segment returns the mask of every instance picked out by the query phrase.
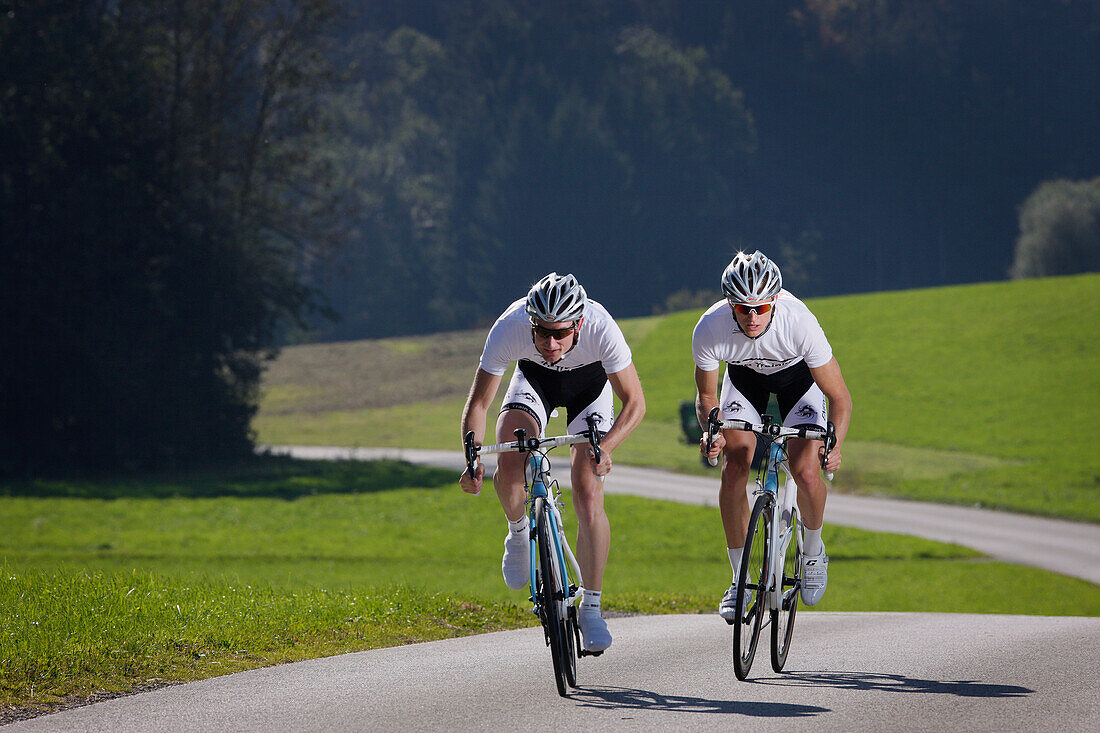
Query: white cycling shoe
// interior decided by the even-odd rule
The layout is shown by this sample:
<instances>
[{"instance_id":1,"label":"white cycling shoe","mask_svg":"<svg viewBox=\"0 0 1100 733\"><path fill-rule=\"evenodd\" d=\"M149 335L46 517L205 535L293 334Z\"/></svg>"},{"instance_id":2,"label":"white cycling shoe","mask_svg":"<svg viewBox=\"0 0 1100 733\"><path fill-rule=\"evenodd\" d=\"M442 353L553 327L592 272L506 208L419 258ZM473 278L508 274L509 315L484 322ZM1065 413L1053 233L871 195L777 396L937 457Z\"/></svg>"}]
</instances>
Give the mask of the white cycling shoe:
<instances>
[{"instance_id":1,"label":"white cycling shoe","mask_svg":"<svg viewBox=\"0 0 1100 733\"><path fill-rule=\"evenodd\" d=\"M590 611L581 608L578 612L578 623L581 634L583 648L590 652L602 652L612 645L612 637L603 618L598 610Z\"/></svg>"},{"instance_id":2,"label":"white cycling shoe","mask_svg":"<svg viewBox=\"0 0 1100 733\"><path fill-rule=\"evenodd\" d=\"M822 549L821 554L814 556L803 556L803 573L801 587L801 600L807 606L815 606L824 594L827 586L827 570L829 559Z\"/></svg>"},{"instance_id":3,"label":"white cycling shoe","mask_svg":"<svg viewBox=\"0 0 1100 733\"><path fill-rule=\"evenodd\" d=\"M726 592L721 601L718 608L718 615L732 625L738 620L738 614L736 608L736 600L737 586L734 582ZM752 599L752 592L750 591L746 596L744 606L747 607L751 605Z\"/></svg>"},{"instance_id":4,"label":"white cycling shoe","mask_svg":"<svg viewBox=\"0 0 1100 733\"><path fill-rule=\"evenodd\" d=\"M509 532L505 539L505 548L502 563L502 572L506 584L510 589L517 590L521 589L528 585L530 580L530 542L528 530L517 534Z\"/></svg>"}]
</instances>

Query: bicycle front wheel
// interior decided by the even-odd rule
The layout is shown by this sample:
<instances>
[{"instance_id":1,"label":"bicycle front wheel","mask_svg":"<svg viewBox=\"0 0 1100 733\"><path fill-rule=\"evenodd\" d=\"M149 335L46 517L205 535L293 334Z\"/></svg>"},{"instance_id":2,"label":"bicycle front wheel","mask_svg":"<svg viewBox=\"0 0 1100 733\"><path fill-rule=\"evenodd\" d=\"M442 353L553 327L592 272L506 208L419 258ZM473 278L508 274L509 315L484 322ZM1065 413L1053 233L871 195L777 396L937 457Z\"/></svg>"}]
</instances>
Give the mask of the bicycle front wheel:
<instances>
[{"instance_id":1,"label":"bicycle front wheel","mask_svg":"<svg viewBox=\"0 0 1100 733\"><path fill-rule=\"evenodd\" d=\"M576 606L569 606L567 610L565 635L566 643L565 662L566 680L569 686L577 687L576 674L577 651L580 647L580 638Z\"/></svg>"},{"instance_id":2,"label":"bicycle front wheel","mask_svg":"<svg viewBox=\"0 0 1100 733\"><path fill-rule=\"evenodd\" d=\"M800 521L796 513L792 512L789 521L781 523L780 536L777 541L786 544L784 552L783 572L780 607L771 611L771 656L773 671L781 672L787 659L791 641L801 586L802 572L802 549Z\"/></svg>"},{"instance_id":3,"label":"bicycle front wheel","mask_svg":"<svg viewBox=\"0 0 1100 733\"><path fill-rule=\"evenodd\" d=\"M768 494L758 496L751 514L738 576L736 597L737 619L734 625L733 650L736 677L740 680L746 680L754 658L767 599L767 588L769 572L769 561L770 523L773 504Z\"/></svg>"},{"instance_id":4,"label":"bicycle front wheel","mask_svg":"<svg viewBox=\"0 0 1100 733\"><path fill-rule=\"evenodd\" d=\"M538 554L537 580L539 585L537 590L541 616L547 644L551 649L556 685L560 696L567 696L567 669L571 660L567 659L568 644L566 619L562 601L565 596L560 580L557 559L553 550L554 546L550 535L549 512L542 499L537 499L535 515L537 519L536 535Z\"/></svg>"}]
</instances>

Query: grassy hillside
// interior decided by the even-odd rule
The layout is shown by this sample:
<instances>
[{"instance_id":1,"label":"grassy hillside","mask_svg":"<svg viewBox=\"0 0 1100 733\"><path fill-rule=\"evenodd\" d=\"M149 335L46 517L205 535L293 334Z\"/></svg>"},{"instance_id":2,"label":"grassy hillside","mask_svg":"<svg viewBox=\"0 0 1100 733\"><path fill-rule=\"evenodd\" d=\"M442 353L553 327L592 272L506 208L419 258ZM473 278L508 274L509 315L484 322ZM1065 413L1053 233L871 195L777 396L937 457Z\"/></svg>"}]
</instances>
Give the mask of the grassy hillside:
<instances>
[{"instance_id":1,"label":"grassy hillside","mask_svg":"<svg viewBox=\"0 0 1100 733\"><path fill-rule=\"evenodd\" d=\"M1100 521L1100 453L1075 437L1100 409L1100 351L1093 333L1100 322L1100 275L1076 276L808 300L826 330L853 396L855 408L844 468L837 474L836 490L896 495ZM255 424L260 441L272 443L457 447L459 412L483 342L484 332L455 334L287 349L268 374L266 396ZM615 454L618 461L701 472L694 450L681 441L678 402L694 397L689 338L698 313L684 312L623 322L647 396L648 413L645 422ZM399 386L387 375L401 374Z\"/></svg>"},{"instance_id":2,"label":"grassy hillside","mask_svg":"<svg viewBox=\"0 0 1100 733\"><path fill-rule=\"evenodd\" d=\"M291 660L534 623L521 592L507 591L498 577L503 523L491 493L474 499L458 491L449 472L397 463L325 463L264 459L244 470L134 478L124 481L31 481L0 484L0 713L0 722L29 704L49 704L98 691L131 690ZM1099 521L1100 452L1073 439L1100 405L1093 331L1098 322L1100 276L1091 276L817 300L811 303L827 330L853 393L856 410L846 463L835 488L992 505ZM485 335L479 331L288 349L271 371L257 429L266 442L457 447L459 411ZM1097 615L1100 586L1033 569L987 561L966 548L827 525L825 538L832 558L830 591L819 608L830 610L904 610ZM608 610L648 612L711 611L730 574L714 509L610 495L614 537L606 579ZM624 323L647 393L650 414L615 460L702 472L694 448L680 441L678 402L692 397L690 331L698 314L682 313Z\"/></svg>"},{"instance_id":3,"label":"grassy hillside","mask_svg":"<svg viewBox=\"0 0 1100 733\"><path fill-rule=\"evenodd\" d=\"M97 690L126 690L167 681L189 680L287 661L534 624L525 592L508 590L500 579L500 554L505 527L494 496L471 497L457 490L450 472L394 462L340 463L264 459L245 469L214 474L179 474L124 481L46 481L0 485L0 691L0 722L7 706L47 703ZM970 549L913 538L828 526L826 537L831 557L830 589L818 608L836 611L919 611L1093 615L1100 613L1100 586L1046 572L986 561ZM731 575L714 509L616 495L607 497L614 535L605 586L605 608L616 612L712 612ZM566 497L565 521L572 535L576 518Z\"/></svg>"}]
</instances>

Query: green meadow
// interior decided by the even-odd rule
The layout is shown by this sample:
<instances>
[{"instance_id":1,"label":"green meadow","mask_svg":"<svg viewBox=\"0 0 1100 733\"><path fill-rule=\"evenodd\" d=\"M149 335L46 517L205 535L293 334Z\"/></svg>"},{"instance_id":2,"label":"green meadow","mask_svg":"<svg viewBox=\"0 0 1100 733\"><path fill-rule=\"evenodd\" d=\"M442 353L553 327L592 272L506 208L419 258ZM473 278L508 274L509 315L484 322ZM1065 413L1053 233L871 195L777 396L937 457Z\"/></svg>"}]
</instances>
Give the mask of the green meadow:
<instances>
[{"instance_id":1,"label":"green meadow","mask_svg":"<svg viewBox=\"0 0 1100 733\"><path fill-rule=\"evenodd\" d=\"M1094 335L1100 324L1100 275L1089 275L815 299L807 301L827 333L854 400L853 421L833 490L981 506L1095 522L1100 520L1100 453L1085 442L1084 433L1100 406L1100 345ZM275 444L460 448L458 418L483 343L484 331L441 335L438 357L431 336L288 349L271 370L267 395L255 424L260 441ZM678 413L680 402L695 396L689 339L699 313L685 312L622 322L646 393L648 412L643 423L615 454L616 461L702 473L694 447L684 444ZM371 378L374 362L384 374L400 374L400 384L387 392Z\"/></svg>"},{"instance_id":2,"label":"green meadow","mask_svg":"<svg viewBox=\"0 0 1100 733\"><path fill-rule=\"evenodd\" d=\"M452 472L387 461L368 463L263 459L235 470L126 481L47 481L4 486L0 536L0 710L52 705L100 691L126 691L167 682L192 680L274 663L535 624L524 593L507 590L498 575L504 528L494 496L469 497L456 488ZM935 611L1100 615L1100 587L1047 572L992 562L967 549L913 538L829 526L825 537L832 557L830 590L818 608L837 611ZM615 534L605 584L608 611L644 613L709 613L731 578L714 509L614 495L606 499Z\"/></svg>"},{"instance_id":3,"label":"green meadow","mask_svg":"<svg viewBox=\"0 0 1100 733\"><path fill-rule=\"evenodd\" d=\"M0 717L106 691L126 691L299 659L534 624L524 592L508 591L498 576L504 525L492 492L474 498L459 491L453 472L394 462L309 462L261 456L248 465L119 479L19 481L0 484ZM1100 400L1093 330L1098 321L1100 276L1089 276L812 300L852 390L857 412L834 490L990 506L1092 521L1100 521L1100 454L1076 438ZM485 333L468 333L289 348L272 368L256 431L264 443L456 448L458 417ZM833 611L916 611L1100 615L1100 586L1050 573L994 562L962 547L826 525L831 588L818 608ZM604 607L617 613L711 612L730 578L716 510L616 495L606 498L614 532ZM681 440L678 401L693 397L689 337L697 313L680 313L624 323L647 394L648 418L616 455L616 461L703 473L694 448ZM566 526L576 527L566 495Z\"/></svg>"}]
</instances>

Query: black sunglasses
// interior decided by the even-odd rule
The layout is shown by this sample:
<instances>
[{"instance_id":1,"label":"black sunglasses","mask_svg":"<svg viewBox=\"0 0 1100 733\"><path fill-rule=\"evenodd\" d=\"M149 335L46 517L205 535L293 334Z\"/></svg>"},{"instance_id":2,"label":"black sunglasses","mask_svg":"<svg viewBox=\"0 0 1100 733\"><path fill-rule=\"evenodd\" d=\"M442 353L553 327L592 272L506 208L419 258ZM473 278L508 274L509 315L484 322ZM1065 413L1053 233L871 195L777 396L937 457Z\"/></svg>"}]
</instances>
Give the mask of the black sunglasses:
<instances>
[{"instance_id":1,"label":"black sunglasses","mask_svg":"<svg viewBox=\"0 0 1100 733\"><path fill-rule=\"evenodd\" d=\"M546 340L552 338L556 340L561 340L569 336L577 327L577 321L573 321L571 325L565 328L557 329L551 329L532 323L532 330L535 335Z\"/></svg>"}]
</instances>

